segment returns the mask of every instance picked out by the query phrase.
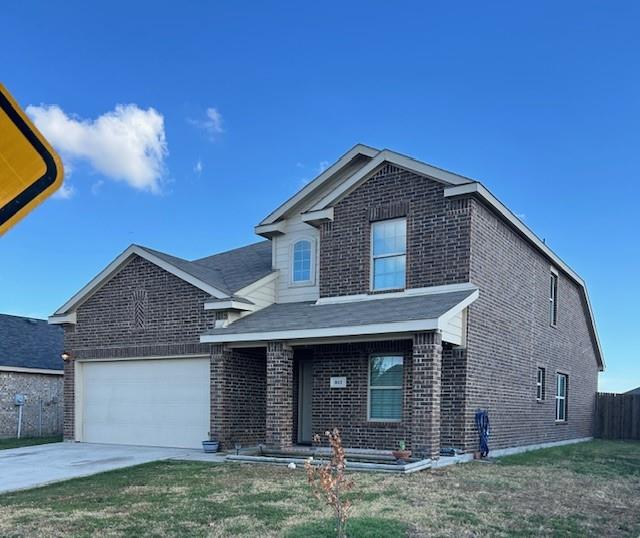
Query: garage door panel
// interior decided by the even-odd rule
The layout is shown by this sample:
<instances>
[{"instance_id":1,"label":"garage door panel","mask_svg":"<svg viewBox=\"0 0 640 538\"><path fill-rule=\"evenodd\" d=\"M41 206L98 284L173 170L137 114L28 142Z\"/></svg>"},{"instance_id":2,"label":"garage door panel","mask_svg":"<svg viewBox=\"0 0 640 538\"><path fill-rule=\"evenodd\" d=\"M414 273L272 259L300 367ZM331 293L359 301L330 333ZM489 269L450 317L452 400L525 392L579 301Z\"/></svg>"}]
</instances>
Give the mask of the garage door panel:
<instances>
[{"instance_id":1,"label":"garage door panel","mask_svg":"<svg viewBox=\"0 0 640 538\"><path fill-rule=\"evenodd\" d=\"M210 379L208 359L165 359L159 360L111 361L83 364L83 440L88 442L198 448L203 439L207 438L210 422Z\"/></svg>"}]
</instances>

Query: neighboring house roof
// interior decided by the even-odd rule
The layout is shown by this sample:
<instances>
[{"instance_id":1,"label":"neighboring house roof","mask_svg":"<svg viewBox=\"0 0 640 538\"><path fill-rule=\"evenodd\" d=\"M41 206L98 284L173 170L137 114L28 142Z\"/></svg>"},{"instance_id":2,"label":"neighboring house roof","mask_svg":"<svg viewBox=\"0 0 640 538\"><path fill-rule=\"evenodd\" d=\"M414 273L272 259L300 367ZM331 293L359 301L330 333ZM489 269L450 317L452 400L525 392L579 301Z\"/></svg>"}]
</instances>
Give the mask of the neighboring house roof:
<instances>
[{"instance_id":1,"label":"neighboring house roof","mask_svg":"<svg viewBox=\"0 0 640 538\"><path fill-rule=\"evenodd\" d=\"M209 342L260 341L278 338L290 339L335 336L348 336L362 334L410 332L420 330L439 329L439 324L455 315L478 297L478 289L466 289L466 290L402 297L319 304L314 302L276 303L238 320L224 328L208 330L201 338L201 342Z\"/></svg>"},{"instance_id":2,"label":"neighboring house roof","mask_svg":"<svg viewBox=\"0 0 640 538\"><path fill-rule=\"evenodd\" d=\"M250 245L196 260L190 261L139 245L131 245L90 282L54 313L50 318L50 323L60 323L75 322L69 314L92 295L135 255L139 256L151 262L208 293L213 297L219 299L229 299L236 292L273 272L272 265L271 245L269 241L262 241Z\"/></svg>"},{"instance_id":3,"label":"neighboring house roof","mask_svg":"<svg viewBox=\"0 0 640 538\"><path fill-rule=\"evenodd\" d=\"M0 367L11 367L56 370L63 370L63 363L61 356L63 349L63 331L60 327L48 325L46 320L23 317L4 314L0 314Z\"/></svg>"},{"instance_id":4,"label":"neighboring house roof","mask_svg":"<svg viewBox=\"0 0 640 538\"><path fill-rule=\"evenodd\" d=\"M624 393L624 394L633 395L640 395L640 387L638 387L636 388L631 390Z\"/></svg>"}]
</instances>

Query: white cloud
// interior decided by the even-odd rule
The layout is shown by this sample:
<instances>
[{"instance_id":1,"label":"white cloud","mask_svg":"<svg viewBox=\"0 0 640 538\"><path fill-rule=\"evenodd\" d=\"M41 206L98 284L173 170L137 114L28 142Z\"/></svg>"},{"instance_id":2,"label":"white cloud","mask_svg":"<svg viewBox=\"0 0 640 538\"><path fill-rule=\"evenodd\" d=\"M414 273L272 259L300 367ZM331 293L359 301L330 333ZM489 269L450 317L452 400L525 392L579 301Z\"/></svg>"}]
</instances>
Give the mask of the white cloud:
<instances>
[{"instance_id":1,"label":"white cloud","mask_svg":"<svg viewBox=\"0 0 640 538\"><path fill-rule=\"evenodd\" d=\"M201 160L199 159L198 159L193 168L194 173L199 176L200 176L203 170L203 164Z\"/></svg>"},{"instance_id":2,"label":"white cloud","mask_svg":"<svg viewBox=\"0 0 640 538\"><path fill-rule=\"evenodd\" d=\"M57 105L28 106L26 110L44 135L61 154L66 167L73 166L76 161L87 161L94 170L113 180L125 182L136 189L159 193L161 180L165 171L164 160L168 153L164 127L164 117L152 108L145 110L134 104L116 106L114 110L106 113L93 120L82 119L66 113Z\"/></svg>"},{"instance_id":3,"label":"white cloud","mask_svg":"<svg viewBox=\"0 0 640 538\"><path fill-rule=\"evenodd\" d=\"M72 197L76 192L74 186L70 185L65 181L60 187L54 194L53 197L59 199L68 199Z\"/></svg>"},{"instance_id":4,"label":"white cloud","mask_svg":"<svg viewBox=\"0 0 640 538\"><path fill-rule=\"evenodd\" d=\"M205 113L205 119L188 119L189 123L207 132L211 140L215 140L218 136L224 132L222 115L216 108L208 107Z\"/></svg>"},{"instance_id":5,"label":"white cloud","mask_svg":"<svg viewBox=\"0 0 640 538\"><path fill-rule=\"evenodd\" d=\"M104 180L99 180L92 184L91 188L91 192L93 195L97 195L101 189L104 184Z\"/></svg>"}]
</instances>

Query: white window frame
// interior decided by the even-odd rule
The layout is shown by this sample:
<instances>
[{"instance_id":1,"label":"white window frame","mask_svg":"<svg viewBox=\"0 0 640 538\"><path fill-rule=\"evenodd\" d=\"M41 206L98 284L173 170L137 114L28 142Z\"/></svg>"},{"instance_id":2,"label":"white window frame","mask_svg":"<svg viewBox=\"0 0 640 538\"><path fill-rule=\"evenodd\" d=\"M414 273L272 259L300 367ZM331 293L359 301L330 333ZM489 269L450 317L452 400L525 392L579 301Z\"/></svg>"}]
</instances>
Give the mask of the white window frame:
<instances>
[{"instance_id":1,"label":"white window frame","mask_svg":"<svg viewBox=\"0 0 640 538\"><path fill-rule=\"evenodd\" d=\"M316 256L316 252L315 239L311 237L302 236L304 237L299 237L290 243L289 252L289 287L302 287L315 285L316 262L315 264ZM310 245L310 279L303 281L294 281L294 265L295 245L302 241L307 241Z\"/></svg>"},{"instance_id":2,"label":"white window frame","mask_svg":"<svg viewBox=\"0 0 640 538\"><path fill-rule=\"evenodd\" d=\"M567 416L568 414L568 387L569 375L565 373L561 372L556 372L556 388L555 405L556 403L555 412L556 423L566 423L568 420ZM561 377L565 379L564 386L564 394L562 395L559 394L560 379ZM564 418L559 418L559 402L563 402L562 403L564 414Z\"/></svg>"},{"instance_id":3,"label":"white window frame","mask_svg":"<svg viewBox=\"0 0 640 538\"><path fill-rule=\"evenodd\" d=\"M546 368L538 366L536 370L536 401L541 402L546 399L545 395L546 383Z\"/></svg>"},{"instance_id":4,"label":"white window frame","mask_svg":"<svg viewBox=\"0 0 640 538\"><path fill-rule=\"evenodd\" d=\"M558 317L558 297L559 279L559 275L557 271L552 267L550 271L549 284L549 322L551 327L557 327Z\"/></svg>"},{"instance_id":5,"label":"white window frame","mask_svg":"<svg viewBox=\"0 0 640 538\"><path fill-rule=\"evenodd\" d=\"M402 290L406 289L407 270L407 266L406 262L407 258L407 217L401 217L399 218L387 219L371 222L370 229L370 291L376 291L374 292L393 290ZM404 222L405 228L405 247L404 252L400 252L374 256L374 230L377 224L390 223L400 221ZM405 260L404 282L401 288L394 287L386 288L375 288L375 260L380 259L398 257L400 256L404 256Z\"/></svg>"},{"instance_id":6,"label":"white window frame","mask_svg":"<svg viewBox=\"0 0 640 538\"><path fill-rule=\"evenodd\" d=\"M404 414L404 397L405 359L404 355L389 353L379 353L369 355L368 360L367 383L367 422L381 422L400 423ZM403 373L402 378L401 385L397 386L371 386L371 369L372 359L377 358L378 357L389 357L398 358L402 360ZM396 419L384 418L371 418L371 391L373 390L396 390L400 389L401 393L401 407L400 418Z\"/></svg>"}]
</instances>

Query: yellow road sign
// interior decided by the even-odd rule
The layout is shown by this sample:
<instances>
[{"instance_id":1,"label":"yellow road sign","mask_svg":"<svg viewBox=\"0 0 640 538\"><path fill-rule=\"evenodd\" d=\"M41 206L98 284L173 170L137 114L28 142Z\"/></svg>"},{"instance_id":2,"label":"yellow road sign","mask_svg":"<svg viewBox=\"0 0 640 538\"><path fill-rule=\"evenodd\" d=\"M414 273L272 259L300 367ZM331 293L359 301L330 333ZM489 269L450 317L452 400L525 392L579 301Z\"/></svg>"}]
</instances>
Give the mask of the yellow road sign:
<instances>
[{"instance_id":1,"label":"yellow road sign","mask_svg":"<svg viewBox=\"0 0 640 538\"><path fill-rule=\"evenodd\" d=\"M64 173L61 160L50 145L25 114L4 86L0 83L0 236L31 210L58 189L62 183Z\"/></svg>"}]
</instances>

